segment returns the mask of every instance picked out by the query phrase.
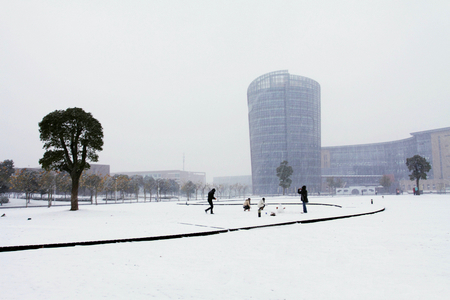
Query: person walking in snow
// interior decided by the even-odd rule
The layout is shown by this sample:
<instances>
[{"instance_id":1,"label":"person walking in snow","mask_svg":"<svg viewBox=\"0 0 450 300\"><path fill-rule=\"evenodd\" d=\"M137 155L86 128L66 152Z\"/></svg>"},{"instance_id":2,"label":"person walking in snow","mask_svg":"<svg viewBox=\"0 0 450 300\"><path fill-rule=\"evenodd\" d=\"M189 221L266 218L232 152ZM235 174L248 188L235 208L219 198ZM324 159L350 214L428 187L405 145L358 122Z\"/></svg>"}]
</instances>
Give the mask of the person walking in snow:
<instances>
[{"instance_id":1,"label":"person walking in snow","mask_svg":"<svg viewBox=\"0 0 450 300\"><path fill-rule=\"evenodd\" d=\"M304 187L298 189L298 193L301 195L301 199L303 206L303 213L307 213L306 203L308 203L308 198L307 193L306 186L302 186Z\"/></svg>"},{"instance_id":2,"label":"person walking in snow","mask_svg":"<svg viewBox=\"0 0 450 300\"><path fill-rule=\"evenodd\" d=\"M215 200L216 198L214 196L216 190L215 189L214 187L208 194L208 202L210 206L210 207L205 210L205 212L206 214L209 209L210 211L210 213L213 214L213 199Z\"/></svg>"},{"instance_id":3,"label":"person walking in snow","mask_svg":"<svg viewBox=\"0 0 450 300\"><path fill-rule=\"evenodd\" d=\"M263 198L259 201L258 206L258 217L261 217L261 211L264 209L265 205L265 198Z\"/></svg>"},{"instance_id":4,"label":"person walking in snow","mask_svg":"<svg viewBox=\"0 0 450 300\"><path fill-rule=\"evenodd\" d=\"M247 198L244 202L243 206L244 210L244 211L248 211L246 210L250 211L250 198Z\"/></svg>"}]
</instances>

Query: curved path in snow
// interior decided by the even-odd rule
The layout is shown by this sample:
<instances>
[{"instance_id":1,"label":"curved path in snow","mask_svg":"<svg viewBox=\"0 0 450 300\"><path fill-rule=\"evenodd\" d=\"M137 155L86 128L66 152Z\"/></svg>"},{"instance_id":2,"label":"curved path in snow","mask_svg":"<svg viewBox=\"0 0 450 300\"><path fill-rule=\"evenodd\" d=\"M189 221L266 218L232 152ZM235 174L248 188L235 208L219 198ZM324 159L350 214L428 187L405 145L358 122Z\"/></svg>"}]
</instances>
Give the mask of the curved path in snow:
<instances>
[{"instance_id":1,"label":"curved path in snow","mask_svg":"<svg viewBox=\"0 0 450 300\"><path fill-rule=\"evenodd\" d=\"M38 244L28 245L6 246L0 246L0 252L6 252L28 250L46 248L55 248L79 246L83 246L132 242L154 241L161 240L173 239L191 237L206 236L242 230L247 230L259 228L299 224L304 224L328 221L374 214L384 211L384 207L375 206L362 212L336 215L337 216L331 216L311 218L305 218L306 214L302 214L303 218L302 220L282 222L277 222L277 218L273 218L273 222L269 224L224 228L192 224L184 223L179 223L181 224L198 226L203 227L209 227L209 230L195 232L141 237L102 240L84 241L57 243ZM308 203L308 206L320 205L325 206L334 206L340 208L342 207L338 205L322 203ZM268 203L269 206L276 205L301 205L301 203L294 203L280 203L276 204L272 203ZM215 203L214 206L227 205L241 205L241 203ZM189 205L201 205L205 206L205 202L198 202L194 203L189 203ZM210 230L212 228L216 228L218 229Z\"/></svg>"}]
</instances>

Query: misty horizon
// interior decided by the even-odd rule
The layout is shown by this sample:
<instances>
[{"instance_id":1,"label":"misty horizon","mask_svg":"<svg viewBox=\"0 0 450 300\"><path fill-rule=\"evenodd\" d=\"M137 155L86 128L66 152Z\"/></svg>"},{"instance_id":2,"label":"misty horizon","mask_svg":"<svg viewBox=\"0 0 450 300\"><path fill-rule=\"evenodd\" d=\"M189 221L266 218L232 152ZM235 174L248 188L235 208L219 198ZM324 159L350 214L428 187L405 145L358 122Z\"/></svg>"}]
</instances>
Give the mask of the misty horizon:
<instances>
[{"instance_id":1,"label":"misty horizon","mask_svg":"<svg viewBox=\"0 0 450 300\"><path fill-rule=\"evenodd\" d=\"M446 1L416 1L337 3L333 1L247 1L243 2L175 1L154 1L125 3L105 1L86 3L71 1L49 3L45 1L28 2L19 0L0 3L0 34L1 40L0 97L2 104L0 115L0 160L12 159L17 167L36 167L44 152L37 125L45 115L55 110L79 107L90 113L102 124L104 131L104 145L98 164L110 164L112 172L182 169L206 173L208 177L251 175L247 90L253 80L265 73L281 70L316 80L321 85L321 147L378 143L406 139L414 132L449 127L448 117L450 88L447 83L450 45L450 4Z\"/></svg>"}]
</instances>

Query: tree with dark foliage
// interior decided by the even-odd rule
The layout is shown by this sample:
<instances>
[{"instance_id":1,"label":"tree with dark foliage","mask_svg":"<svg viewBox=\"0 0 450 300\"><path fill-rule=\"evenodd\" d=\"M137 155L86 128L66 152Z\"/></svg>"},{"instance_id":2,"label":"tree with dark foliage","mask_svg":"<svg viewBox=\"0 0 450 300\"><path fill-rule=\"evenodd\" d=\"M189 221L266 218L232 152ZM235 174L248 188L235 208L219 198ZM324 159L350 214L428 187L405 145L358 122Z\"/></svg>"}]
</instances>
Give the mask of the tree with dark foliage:
<instances>
[{"instance_id":1,"label":"tree with dark foliage","mask_svg":"<svg viewBox=\"0 0 450 300\"><path fill-rule=\"evenodd\" d=\"M45 143L43 147L46 151L39 162L44 170L51 170L64 171L68 172L72 180L71 203L71 210L78 210L78 191L81 175L84 170L90 168L88 161L98 162L98 155L96 152L102 150L103 142L103 130L100 122L89 113L80 108L69 108L65 110L57 110L45 116L39 124L40 139Z\"/></svg>"},{"instance_id":2,"label":"tree with dark foliage","mask_svg":"<svg viewBox=\"0 0 450 300\"><path fill-rule=\"evenodd\" d=\"M418 155L406 159L406 164L408 168L411 173L409 176L411 181L416 180L416 185L418 189L417 191L417 195L420 195L419 180L422 179L426 180L427 178L427 173L431 170L431 166L427 160L425 158Z\"/></svg>"},{"instance_id":3,"label":"tree with dark foliage","mask_svg":"<svg viewBox=\"0 0 450 300\"><path fill-rule=\"evenodd\" d=\"M293 170L291 166L288 166L288 161L285 161L281 162L279 167L277 167L276 172L277 177L279 177L279 184L283 189L283 195L285 195L285 190L291 186L292 181L289 177L293 174Z\"/></svg>"},{"instance_id":4,"label":"tree with dark foliage","mask_svg":"<svg viewBox=\"0 0 450 300\"><path fill-rule=\"evenodd\" d=\"M13 160L5 160L2 162L0 162L0 194L6 193L9 191L10 187L10 178L14 173L14 164Z\"/></svg>"}]
</instances>

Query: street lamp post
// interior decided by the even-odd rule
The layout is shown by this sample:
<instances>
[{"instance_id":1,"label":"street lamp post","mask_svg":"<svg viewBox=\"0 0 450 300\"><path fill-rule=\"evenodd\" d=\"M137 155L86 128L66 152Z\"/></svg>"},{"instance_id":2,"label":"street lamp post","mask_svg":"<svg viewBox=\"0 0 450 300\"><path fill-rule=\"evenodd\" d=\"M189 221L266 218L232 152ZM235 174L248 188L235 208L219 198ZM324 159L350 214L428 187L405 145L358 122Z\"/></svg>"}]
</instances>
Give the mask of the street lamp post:
<instances>
[{"instance_id":1,"label":"street lamp post","mask_svg":"<svg viewBox=\"0 0 450 300\"><path fill-rule=\"evenodd\" d=\"M114 178L115 184L115 203L117 203L117 177Z\"/></svg>"}]
</instances>

